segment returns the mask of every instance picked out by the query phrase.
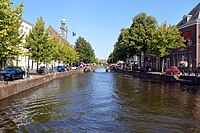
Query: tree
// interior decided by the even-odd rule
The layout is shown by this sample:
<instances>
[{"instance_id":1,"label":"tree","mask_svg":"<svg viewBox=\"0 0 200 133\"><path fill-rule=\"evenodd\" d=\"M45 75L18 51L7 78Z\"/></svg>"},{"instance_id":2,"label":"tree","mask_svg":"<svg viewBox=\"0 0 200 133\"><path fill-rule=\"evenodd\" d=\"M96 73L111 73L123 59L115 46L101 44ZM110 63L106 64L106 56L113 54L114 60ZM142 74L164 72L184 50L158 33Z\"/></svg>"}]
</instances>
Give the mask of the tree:
<instances>
[{"instance_id":1,"label":"tree","mask_svg":"<svg viewBox=\"0 0 200 133\"><path fill-rule=\"evenodd\" d=\"M76 62L77 60L78 62L78 55L76 51L73 47L74 46L70 46L68 42L62 42L58 49L59 49L59 52L60 56L59 54L60 60L61 61L66 64L72 64Z\"/></svg>"},{"instance_id":2,"label":"tree","mask_svg":"<svg viewBox=\"0 0 200 133\"><path fill-rule=\"evenodd\" d=\"M180 35L180 33L177 27L169 25L168 27L165 21L159 28L153 32L153 39L148 42L152 45L150 45L149 50L150 55L155 56L153 57L158 57L163 58L162 65L162 73L164 70L164 57L168 56L174 48L184 47L184 40Z\"/></svg>"},{"instance_id":3,"label":"tree","mask_svg":"<svg viewBox=\"0 0 200 133\"><path fill-rule=\"evenodd\" d=\"M31 59L36 61L37 63L37 68L38 70L38 65L43 62L43 63L47 63L45 62L50 60L49 59L51 52L51 46L49 42L48 44L48 37L49 33L46 29L45 31L45 23L42 17L40 17L39 19L38 17L35 27L33 27L32 31L30 31L29 35L26 36L26 42L24 46L26 48L29 50L30 55L29 55Z\"/></svg>"},{"instance_id":4,"label":"tree","mask_svg":"<svg viewBox=\"0 0 200 133\"><path fill-rule=\"evenodd\" d=\"M94 50L92 48L91 44L84 39L83 37L79 37L76 41L75 45L76 44L75 48L79 55L80 59L84 61L86 63L91 63L95 62L95 57Z\"/></svg>"},{"instance_id":5,"label":"tree","mask_svg":"<svg viewBox=\"0 0 200 133\"><path fill-rule=\"evenodd\" d=\"M51 50L52 54L50 54L49 59L50 57L50 61L55 61L55 62L59 60L60 52L59 54L58 46L61 46L59 45L61 42L61 40L57 35L52 38L49 38L48 42L51 47Z\"/></svg>"},{"instance_id":6,"label":"tree","mask_svg":"<svg viewBox=\"0 0 200 133\"><path fill-rule=\"evenodd\" d=\"M110 55L110 59L112 56L112 61L116 62L118 60L123 60L125 61L126 59L131 57L132 55L133 57L134 50L132 48L134 47L129 46L130 40L130 32L129 34L130 29L128 28L126 29L122 29L120 34L118 38L118 40L114 46L114 49L111 57Z\"/></svg>"},{"instance_id":7,"label":"tree","mask_svg":"<svg viewBox=\"0 0 200 133\"><path fill-rule=\"evenodd\" d=\"M129 45L134 51L136 55L141 56L141 54L142 52L146 54L148 51L149 44L147 43L152 39L152 35L153 31L155 31L157 26L157 22L155 18L151 16L147 16L147 14L145 13L141 13L139 14L133 18L133 22L131 26L130 27L130 41ZM141 64L141 58L140 60L140 66Z\"/></svg>"},{"instance_id":8,"label":"tree","mask_svg":"<svg viewBox=\"0 0 200 133\"><path fill-rule=\"evenodd\" d=\"M67 64L68 63L72 64L78 61L79 57L78 54L73 46L68 45L70 44L65 44L65 51L66 55L65 53L63 62Z\"/></svg>"},{"instance_id":9,"label":"tree","mask_svg":"<svg viewBox=\"0 0 200 133\"><path fill-rule=\"evenodd\" d=\"M22 7L23 7L23 3L20 3L20 5L14 8L12 8L13 3L8 0L0 0L0 40L0 45L1 43L0 50L0 67L4 66L7 60L11 59L15 59L15 57L18 57L22 52L19 45L23 36L20 36L19 28L20 28L22 21L21 17L23 12Z\"/></svg>"},{"instance_id":10,"label":"tree","mask_svg":"<svg viewBox=\"0 0 200 133\"><path fill-rule=\"evenodd\" d=\"M114 63L113 52L111 52L107 60L107 63Z\"/></svg>"},{"instance_id":11,"label":"tree","mask_svg":"<svg viewBox=\"0 0 200 133\"><path fill-rule=\"evenodd\" d=\"M60 42L60 38L57 36L52 37L54 38L49 38L48 40L49 46L52 48L50 49L52 50L48 51L52 53L50 54L48 59L50 60L48 61L55 61L55 63L58 59L59 52L55 51L57 50L57 47Z\"/></svg>"}]
</instances>

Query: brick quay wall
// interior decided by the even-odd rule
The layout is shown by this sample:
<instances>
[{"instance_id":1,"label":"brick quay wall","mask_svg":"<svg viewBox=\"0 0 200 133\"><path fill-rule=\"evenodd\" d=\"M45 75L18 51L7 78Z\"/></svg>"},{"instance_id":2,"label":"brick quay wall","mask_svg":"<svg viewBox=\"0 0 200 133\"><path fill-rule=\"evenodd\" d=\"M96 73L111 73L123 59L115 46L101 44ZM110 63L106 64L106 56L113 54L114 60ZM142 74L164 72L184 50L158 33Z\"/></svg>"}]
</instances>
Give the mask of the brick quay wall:
<instances>
[{"instance_id":1,"label":"brick quay wall","mask_svg":"<svg viewBox=\"0 0 200 133\"><path fill-rule=\"evenodd\" d=\"M178 83L191 85L200 86L200 76L190 75L178 75L180 76L174 75L168 75L163 73L157 72L147 72L133 71L129 71L125 70L125 71L118 69L117 70L115 67L114 72L122 73L136 77L145 78L160 80L170 82L176 82Z\"/></svg>"},{"instance_id":2,"label":"brick quay wall","mask_svg":"<svg viewBox=\"0 0 200 133\"><path fill-rule=\"evenodd\" d=\"M76 74L80 74L83 73L83 69L78 69L73 71L69 71L58 73L51 73L44 75L33 75L32 78L21 79L12 81L7 84L9 85L1 84L0 87L0 100L4 99L11 96L27 90L32 88L43 84L51 81L55 79L56 79L72 75Z\"/></svg>"}]
</instances>

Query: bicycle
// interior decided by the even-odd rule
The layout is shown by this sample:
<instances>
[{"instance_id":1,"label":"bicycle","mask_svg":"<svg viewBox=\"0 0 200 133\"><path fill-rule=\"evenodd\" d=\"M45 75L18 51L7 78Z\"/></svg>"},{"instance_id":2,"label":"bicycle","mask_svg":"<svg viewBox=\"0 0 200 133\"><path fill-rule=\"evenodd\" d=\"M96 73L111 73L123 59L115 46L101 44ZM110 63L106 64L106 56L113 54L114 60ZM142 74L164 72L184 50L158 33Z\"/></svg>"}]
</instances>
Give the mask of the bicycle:
<instances>
[{"instance_id":1,"label":"bicycle","mask_svg":"<svg viewBox=\"0 0 200 133\"><path fill-rule=\"evenodd\" d=\"M8 80L7 76L8 78L7 74L5 75L0 75L0 84L3 83L7 85L8 85Z\"/></svg>"}]
</instances>

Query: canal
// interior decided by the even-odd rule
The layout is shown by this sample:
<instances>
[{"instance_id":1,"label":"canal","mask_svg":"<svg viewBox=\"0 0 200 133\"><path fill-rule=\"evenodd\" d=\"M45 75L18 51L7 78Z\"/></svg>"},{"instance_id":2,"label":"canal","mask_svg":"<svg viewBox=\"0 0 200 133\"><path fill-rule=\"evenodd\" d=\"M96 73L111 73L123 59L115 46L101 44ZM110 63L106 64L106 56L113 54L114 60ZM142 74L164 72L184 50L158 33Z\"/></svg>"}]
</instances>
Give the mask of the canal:
<instances>
[{"instance_id":1,"label":"canal","mask_svg":"<svg viewBox=\"0 0 200 133\"><path fill-rule=\"evenodd\" d=\"M176 83L168 83L155 80L135 78L131 76L127 76L115 73L106 73L104 69L97 69L95 73L89 73L71 76L56 80L11 97L0 101L0 132L70 132L75 133L86 132L90 132L94 133L99 132L114 132L116 133L129 132L200 132L200 88L191 86L183 85Z\"/></svg>"}]
</instances>

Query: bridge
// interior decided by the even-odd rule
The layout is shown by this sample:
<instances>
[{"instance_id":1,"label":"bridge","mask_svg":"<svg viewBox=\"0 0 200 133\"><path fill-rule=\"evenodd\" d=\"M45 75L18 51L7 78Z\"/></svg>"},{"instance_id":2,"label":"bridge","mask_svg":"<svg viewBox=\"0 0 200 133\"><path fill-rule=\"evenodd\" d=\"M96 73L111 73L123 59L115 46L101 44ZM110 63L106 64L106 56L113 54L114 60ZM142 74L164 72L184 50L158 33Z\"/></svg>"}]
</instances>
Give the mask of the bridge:
<instances>
[{"instance_id":1,"label":"bridge","mask_svg":"<svg viewBox=\"0 0 200 133\"><path fill-rule=\"evenodd\" d=\"M89 65L91 66L86 66L83 71L86 72L95 72L96 69L101 68L105 69L107 73L108 72L110 71L110 67L107 65Z\"/></svg>"}]
</instances>

